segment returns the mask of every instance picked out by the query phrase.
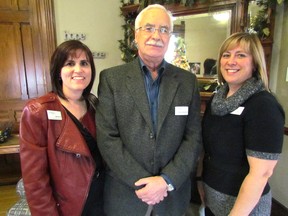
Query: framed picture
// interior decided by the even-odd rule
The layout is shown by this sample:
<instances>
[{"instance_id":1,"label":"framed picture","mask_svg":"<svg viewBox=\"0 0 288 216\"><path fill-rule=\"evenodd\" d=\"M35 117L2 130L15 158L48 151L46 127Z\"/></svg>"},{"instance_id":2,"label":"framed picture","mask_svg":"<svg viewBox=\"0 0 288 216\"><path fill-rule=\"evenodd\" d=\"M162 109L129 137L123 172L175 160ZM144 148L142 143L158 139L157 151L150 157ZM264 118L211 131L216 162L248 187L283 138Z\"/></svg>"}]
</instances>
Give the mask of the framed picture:
<instances>
[{"instance_id":1,"label":"framed picture","mask_svg":"<svg viewBox=\"0 0 288 216\"><path fill-rule=\"evenodd\" d=\"M195 74L198 75L200 75L201 69L200 71L201 67L201 63L199 62L191 62L189 63L190 69L190 71Z\"/></svg>"}]
</instances>

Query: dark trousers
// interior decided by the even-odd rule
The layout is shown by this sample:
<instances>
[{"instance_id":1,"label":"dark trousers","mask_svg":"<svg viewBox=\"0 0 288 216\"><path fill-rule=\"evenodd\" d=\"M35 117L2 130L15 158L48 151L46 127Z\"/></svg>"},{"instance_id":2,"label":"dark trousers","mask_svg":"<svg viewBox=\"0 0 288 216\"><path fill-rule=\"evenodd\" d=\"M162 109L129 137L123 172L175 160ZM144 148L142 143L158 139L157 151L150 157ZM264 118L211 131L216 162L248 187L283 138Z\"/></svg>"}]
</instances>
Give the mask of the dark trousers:
<instances>
[{"instance_id":1,"label":"dark trousers","mask_svg":"<svg viewBox=\"0 0 288 216\"><path fill-rule=\"evenodd\" d=\"M212 212L207 206L205 209L205 216L215 216Z\"/></svg>"},{"instance_id":2,"label":"dark trousers","mask_svg":"<svg viewBox=\"0 0 288 216\"><path fill-rule=\"evenodd\" d=\"M105 175L104 172L96 172L93 178L90 189L89 194L84 207L82 214L82 216L105 216L104 210L103 207L103 195L104 183L104 179Z\"/></svg>"}]
</instances>

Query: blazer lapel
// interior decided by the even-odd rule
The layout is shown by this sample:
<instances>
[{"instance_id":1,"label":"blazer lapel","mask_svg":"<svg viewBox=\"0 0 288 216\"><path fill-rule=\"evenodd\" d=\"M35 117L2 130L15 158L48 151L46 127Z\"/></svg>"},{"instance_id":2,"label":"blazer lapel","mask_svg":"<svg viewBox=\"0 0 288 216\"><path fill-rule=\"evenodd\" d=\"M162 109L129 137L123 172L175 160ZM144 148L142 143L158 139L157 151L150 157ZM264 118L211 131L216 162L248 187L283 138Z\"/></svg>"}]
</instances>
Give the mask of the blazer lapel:
<instances>
[{"instance_id":1,"label":"blazer lapel","mask_svg":"<svg viewBox=\"0 0 288 216\"><path fill-rule=\"evenodd\" d=\"M137 59L132 62L132 63L129 69L126 69L129 71L127 75L126 84L127 89L129 90L130 94L134 101L139 111L149 126L150 130L153 131L152 121L151 121L149 104L146 92L145 87L143 76L140 69L138 59Z\"/></svg>"},{"instance_id":2,"label":"blazer lapel","mask_svg":"<svg viewBox=\"0 0 288 216\"><path fill-rule=\"evenodd\" d=\"M167 66L167 70L166 70L164 75L161 80L159 96L158 116L157 132L158 134L160 130L167 115L172 103L174 98L179 84L177 80L174 78L178 75L176 73L172 73L169 69L171 67Z\"/></svg>"}]
</instances>

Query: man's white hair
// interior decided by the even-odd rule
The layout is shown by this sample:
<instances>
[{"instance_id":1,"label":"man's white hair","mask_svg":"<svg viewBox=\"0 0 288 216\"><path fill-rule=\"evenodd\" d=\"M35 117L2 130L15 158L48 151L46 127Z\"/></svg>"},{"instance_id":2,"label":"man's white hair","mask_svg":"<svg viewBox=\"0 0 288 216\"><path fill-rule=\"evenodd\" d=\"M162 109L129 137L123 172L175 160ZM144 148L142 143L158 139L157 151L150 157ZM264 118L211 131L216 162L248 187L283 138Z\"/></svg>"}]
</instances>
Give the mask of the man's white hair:
<instances>
[{"instance_id":1,"label":"man's white hair","mask_svg":"<svg viewBox=\"0 0 288 216\"><path fill-rule=\"evenodd\" d=\"M172 33L173 29L173 24L172 13L163 6L159 4L153 4L151 5L150 5L143 9L137 16L135 22L135 30L139 28L140 27L140 23L142 19L144 12L145 14L148 10L155 9L160 9L164 11L168 16L170 21L170 30Z\"/></svg>"}]
</instances>

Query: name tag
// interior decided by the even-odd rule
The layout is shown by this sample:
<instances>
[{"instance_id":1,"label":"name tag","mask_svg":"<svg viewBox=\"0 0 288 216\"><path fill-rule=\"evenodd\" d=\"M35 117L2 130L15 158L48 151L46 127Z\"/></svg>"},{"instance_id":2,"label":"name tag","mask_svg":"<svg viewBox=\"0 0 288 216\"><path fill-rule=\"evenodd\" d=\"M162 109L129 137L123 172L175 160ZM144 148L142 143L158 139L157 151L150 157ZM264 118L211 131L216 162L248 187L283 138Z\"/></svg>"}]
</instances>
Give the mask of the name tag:
<instances>
[{"instance_id":1,"label":"name tag","mask_svg":"<svg viewBox=\"0 0 288 216\"><path fill-rule=\"evenodd\" d=\"M47 111L48 119L51 120L62 120L62 116L60 111L48 110Z\"/></svg>"},{"instance_id":2,"label":"name tag","mask_svg":"<svg viewBox=\"0 0 288 216\"><path fill-rule=\"evenodd\" d=\"M231 112L231 114L236 115L241 115L245 107L239 106L241 107L239 107L235 110Z\"/></svg>"},{"instance_id":3,"label":"name tag","mask_svg":"<svg viewBox=\"0 0 288 216\"><path fill-rule=\"evenodd\" d=\"M188 115L188 106L176 106L175 109L175 115L180 115L180 116L184 115Z\"/></svg>"}]
</instances>

